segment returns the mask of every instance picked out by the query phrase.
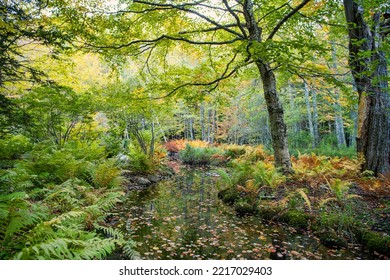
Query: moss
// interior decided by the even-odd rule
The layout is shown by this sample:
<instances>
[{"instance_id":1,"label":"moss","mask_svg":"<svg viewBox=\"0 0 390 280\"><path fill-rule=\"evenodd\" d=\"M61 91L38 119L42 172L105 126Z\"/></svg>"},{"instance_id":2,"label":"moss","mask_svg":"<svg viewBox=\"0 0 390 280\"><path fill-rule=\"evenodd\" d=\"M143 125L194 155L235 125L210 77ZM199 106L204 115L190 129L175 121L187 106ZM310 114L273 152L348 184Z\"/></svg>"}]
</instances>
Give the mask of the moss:
<instances>
[{"instance_id":1,"label":"moss","mask_svg":"<svg viewBox=\"0 0 390 280\"><path fill-rule=\"evenodd\" d=\"M378 232L374 232L366 229L356 229L356 236L361 244L371 252L377 251L376 252L390 256L390 236L386 236Z\"/></svg>"},{"instance_id":2,"label":"moss","mask_svg":"<svg viewBox=\"0 0 390 280\"><path fill-rule=\"evenodd\" d=\"M318 232L317 235L323 245L327 247L334 248L340 248L347 247L348 245L347 241L341 236L337 235L337 233L333 230L325 230L327 231Z\"/></svg>"},{"instance_id":3,"label":"moss","mask_svg":"<svg viewBox=\"0 0 390 280\"><path fill-rule=\"evenodd\" d=\"M258 208L258 213L261 218L266 221L268 221L272 220L279 215L279 214L282 210L280 206L274 204L266 203L262 203Z\"/></svg>"},{"instance_id":4,"label":"moss","mask_svg":"<svg viewBox=\"0 0 390 280\"><path fill-rule=\"evenodd\" d=\"M235 203L234 207L237 214L238 215L240 216L251 215L255 214L257 210L255 206L256 205L253 205L244 200L239 200L239 201Z\"/></svg>"},{"instance_id":5,"label":"moss","mask_svg":"<svg viewBox=\"0 0 390 280\"><path fill-rule=\"evenodd\" d=\"M237 191L233 189L229 188L224 190L223 190L218 193L218 196L225 204L232 205L237 201L241 198L240 197Z\"/></svg>"},{"instance_id":6,"label":"moss","mask_svg":"<svg viewBox=\"0 0 390 280\"><path fill-rule=\"evenodd\" d=\"M280 219L280 221L284 222L296 228L300 228L302 229L307 228L309 221L310 217L308 214L294 210L290 210L282 214L279 219Z\"/></svg>"}]
</instances>

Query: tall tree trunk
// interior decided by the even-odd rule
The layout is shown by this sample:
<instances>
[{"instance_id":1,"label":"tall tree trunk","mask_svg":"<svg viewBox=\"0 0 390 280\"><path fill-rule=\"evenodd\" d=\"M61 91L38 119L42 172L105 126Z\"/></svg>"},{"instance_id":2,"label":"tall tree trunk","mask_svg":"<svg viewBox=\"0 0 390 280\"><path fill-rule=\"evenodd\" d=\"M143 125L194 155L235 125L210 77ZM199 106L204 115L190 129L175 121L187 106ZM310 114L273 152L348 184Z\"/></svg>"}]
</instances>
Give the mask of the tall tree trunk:
<instances>
[{"instance_id":1,"label":"tall tree trunk","mask_svg":"<svg viewBox=\"0 0 390 280\"><path fill-rule=\"evenodd\" d=\"M290 106L291 112L295 113L293 114L295 115L296 106L295 105L295 96L294 96L292 88L290 82L288 82L288 86L287 88L289 96ZM299 129L297 121L296 122L294 117L294 121L292 125L293 128L292 129L293 133L295 134L299 132Z\"/></svg>"},{"instance_id":2,"label":"tall tree trunk","mask_svg":"<svg viewBox=\"0 0 390 280\"><path fill-rule=\"evenodd\" d=\"M189 125L189 136L191 140L194 140L194 131L193 124L194 120L192 116L188 119Z\"/></svg>"},{"instance_id":3,"label":"tall tree trunk","mask_svg":"<svg viewBox=\"0 0 390 280\"><path fill-rule=\"evenodd\" d=\"M312 118L311 107L309 96L310 93L309 88L306 82L304 82L305 101L307 109L307 113L309 128L310 133L312 140L312 148L315 148L316 144L315 143L315 139L313 122Z\"/></svg>"},{"instance_id":4,"label":"tall tree trunk","mask_svg":"<svg viewBox=\"0 0 390 280\"><path fill-rule=\"evenodd\" d=\"M363 15L363 9L359 4L352 0L344 0L344 6L349 34L349 47L350 55L349 63L356 85L359 96L358 121L357 144L357 152L363 154L365 158L365 162L362 166L363 170L370 170L376 175L390 172L390 119L389 115L390 101L387 78L387 66L386 55L381 49L381 44L384 38L388 33L386 32L381 33L380 24L380 14L376 13L373 16L374 27L372 31L365 21Z\"/></svg>"},{"instance_id":5,"label":"tall tree trunk","mask_svg":"<svg viewBox=\"0 0 390 280\"><path fill-rule=\"evenodd\" d=\"M292 173L292 166L288 148L287 133L287 128L284 119L284 114L282 105L277 93L276 80L274 72L269 63L262 58L257 58L255 62L260 74L262 80L264 95L266 102L270 125L272 144L274 151L275 163L276 167L280 168L284 173ZM257 22L253 13L253 4L251 0L246 0L243 2L244 10L244 14L249 35L249 46L254 42L262 43L262 31Z\"/></svg>"},{"instance_id":6,"label":"tall tree trunk","mask_svg":"<svg viewBox=\"0 0 390 280\"><path fill-rule=\"evenodd\" d=\"M339 148L347 146L346 145L346 141L345 137L344 124L342 114L342 108L340 104L340 94L338 89L335 89L335 99L334 103L335 119L335 128L337 140L337 143ZM336 50L334 42L331 42L332 54L332 67L336 73L338 67L337 66Z\"/></svg>"},{"instance_id":7,"label":"tall tree trunk","mask_svg":"<svg viewBox=\"0 0 390 280\"><path fill-rule=\"evenodd\" d=\"M337 139L337 143L339 148L347 146L346 145L346 141L345 136L344 125L342 115L342 110L341 106L339 102L339 94L340 93L336 92L336 97L334 106L335 114L335 128Z\"/></svg>"},{"instance_id":8,"label":"tall tree trunk","mask_svg":"<svg viewBox=\"0 0 390 280\"><path fill-rule=\"evenodd\" d=\"M284 173L292 173L292 166L289 152L288 148L287 135L287 129L286 125L284 121L284 113L282 105L277 93L276 85L276 81L274 73L269 64L259 61L256 63L262 78L265 99L266 101L269 118L270 128L272 141L272 145L274 150L275 161L275 165L280 168L281 168Z\"/></svg>"}]
</instances>

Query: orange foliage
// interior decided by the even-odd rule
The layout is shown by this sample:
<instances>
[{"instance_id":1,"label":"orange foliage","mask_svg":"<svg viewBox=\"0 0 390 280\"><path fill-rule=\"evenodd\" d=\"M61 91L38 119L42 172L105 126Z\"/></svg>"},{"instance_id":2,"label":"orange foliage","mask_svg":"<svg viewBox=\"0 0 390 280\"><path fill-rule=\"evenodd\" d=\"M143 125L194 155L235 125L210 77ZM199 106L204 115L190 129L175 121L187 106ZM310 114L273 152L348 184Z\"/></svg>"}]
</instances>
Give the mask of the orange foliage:
<instances>
[{"instance_id":1,"label":"orange foliage","mask_svg":"<svg viewBox=\"0 0 390 280\"><path fill-rule=\"evenodd\" d=\"M186 144L186 140L182 139L177 139L179 140L172 140L164 144L165 149L170 152L179 152L179 151L184 149Z\"/></svg>"}]
</instances>

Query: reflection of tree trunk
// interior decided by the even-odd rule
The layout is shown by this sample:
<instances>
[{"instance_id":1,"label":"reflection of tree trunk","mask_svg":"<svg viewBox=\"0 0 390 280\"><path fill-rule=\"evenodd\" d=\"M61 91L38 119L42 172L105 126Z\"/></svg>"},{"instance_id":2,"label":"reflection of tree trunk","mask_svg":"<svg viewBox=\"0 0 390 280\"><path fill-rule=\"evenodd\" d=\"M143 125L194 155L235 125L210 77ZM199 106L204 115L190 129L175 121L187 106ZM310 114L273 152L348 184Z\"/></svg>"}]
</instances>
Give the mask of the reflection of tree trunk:
<instances>
[{"instance_id":1,"label":"reflection of tree trunk","mask_svg":"<svg viewBox=\"0 0 390 280\"><path fill-rule=\"evenodd\" d=\"M352 0L344 0L344 5L350 40L349 44L350 58L349 63L356 85L359 96L358 121L357 146L358 153L362 153L365 158L365 162L362 166L364 170L371 170L376 174L385 173L390 171L390 119L389 115L390 101L387 78L387 67L386 54L381 50L381 46L385 32L381 34L380 21L380 14L376 12L373 16L374 27L372 31L365 21L363 15L363 7Z\"/></svg>"}]
</instances>

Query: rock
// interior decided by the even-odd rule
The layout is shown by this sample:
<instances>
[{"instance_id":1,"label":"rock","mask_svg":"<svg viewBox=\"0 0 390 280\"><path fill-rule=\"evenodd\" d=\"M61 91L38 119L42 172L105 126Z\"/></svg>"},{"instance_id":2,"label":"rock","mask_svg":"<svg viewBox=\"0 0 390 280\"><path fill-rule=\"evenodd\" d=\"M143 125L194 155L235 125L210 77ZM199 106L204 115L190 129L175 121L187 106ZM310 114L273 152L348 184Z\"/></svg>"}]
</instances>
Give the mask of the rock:
<instances>
[{"instance_id":1,"label":"rock","mask_svg":"<svg viewBox=\"0 0 390 280\"><path fill-rule=\"evenodd\" d=\"M120 166L125 166L129 165L130 161L130 157L124 154L121 153L116 156L117 161Z\"/></svg>"},{"instance_id":2,"label":"rock","mask_svg":"<svg viewBox=\"0 0 390 280\"><path fill-rule=\"evenodd\" d=\"M122 170L121 172L121 176L122 176L126 178L130 178L135 174L131 171L129 170Z\"/></svg>"},{"instance_id":3,"label":"rock","mask_svg":"<svg viewBox=\"0 0 390 280\"><path fill-rule=\"evenodd\" d=\"M148 180L152 183L156 183L160 181L161 178L157 175L152 174L147 176L147 180Z\"/></svg>"},{"instance_id":4,"label":"rock","mask_svg":"<svg viewBox=\"0 0 390 280\"><path fill-rule=\"evenodd\" d=\"M149 180L143 177L135 177L134 180L137 184L145 186L146 185L150 185L152 182Z\"/></svg>"}]
</instances>

